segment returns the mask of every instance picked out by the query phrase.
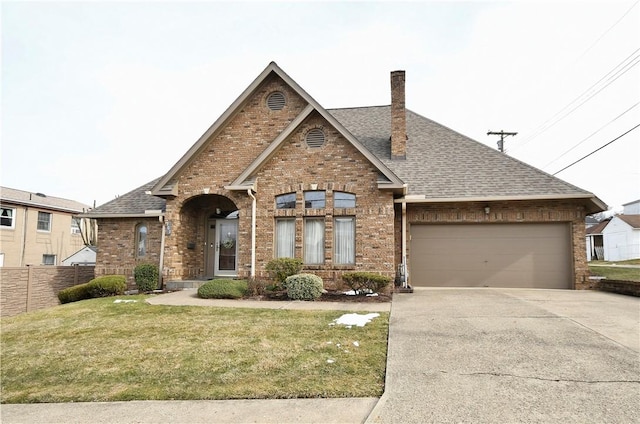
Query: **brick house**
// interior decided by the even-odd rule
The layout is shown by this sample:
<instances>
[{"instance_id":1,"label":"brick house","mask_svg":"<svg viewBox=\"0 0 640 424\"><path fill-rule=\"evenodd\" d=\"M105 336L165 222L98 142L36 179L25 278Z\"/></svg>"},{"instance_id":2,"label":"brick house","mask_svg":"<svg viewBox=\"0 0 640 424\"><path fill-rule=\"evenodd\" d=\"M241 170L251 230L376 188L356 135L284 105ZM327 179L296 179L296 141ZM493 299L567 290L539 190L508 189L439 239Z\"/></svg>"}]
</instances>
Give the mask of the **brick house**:
<instances>
[{"instance_id":1,"label":"brick house","mask_svg":"<svg viewBox=\"0 0 640 424\"><path fill-rule=\"evenodd\" d=\"M148 262L159 264L166 284L223 276L264 278L266 262L276 257L300 257L305 262L305 271L320 275L328 288L339 287L342 272L356 270L371 271L394 277L400 272L412 286L472 286L584 288L588 274L585 253L585 216L607 208L598 197L405 109L405 71L391 72L391 106L324 109L273 61L165 175L87 213L99 221L100 236L95 275L116 273L130 276L137 263Z\"/></svg>"}]
</instances>

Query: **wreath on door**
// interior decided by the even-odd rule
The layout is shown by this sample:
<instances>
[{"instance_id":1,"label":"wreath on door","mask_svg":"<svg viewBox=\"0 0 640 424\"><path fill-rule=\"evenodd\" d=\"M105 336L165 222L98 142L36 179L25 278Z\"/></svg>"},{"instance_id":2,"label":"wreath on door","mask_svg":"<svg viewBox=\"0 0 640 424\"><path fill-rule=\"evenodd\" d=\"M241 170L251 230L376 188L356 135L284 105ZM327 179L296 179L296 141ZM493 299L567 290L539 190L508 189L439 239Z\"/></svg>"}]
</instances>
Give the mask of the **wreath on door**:
<instances>
[{"instance_id":1,"label":"wreath on door","mask_svg":"<svg viewBox=\"0 0 640 424\"><path fill-rule=\"evenodd\" d=\"M231 238L228 238L226 239L220 243L221 247L225 249L230 249L234 247L235 245L235 240Z\"/></svg>"}]
</instances>

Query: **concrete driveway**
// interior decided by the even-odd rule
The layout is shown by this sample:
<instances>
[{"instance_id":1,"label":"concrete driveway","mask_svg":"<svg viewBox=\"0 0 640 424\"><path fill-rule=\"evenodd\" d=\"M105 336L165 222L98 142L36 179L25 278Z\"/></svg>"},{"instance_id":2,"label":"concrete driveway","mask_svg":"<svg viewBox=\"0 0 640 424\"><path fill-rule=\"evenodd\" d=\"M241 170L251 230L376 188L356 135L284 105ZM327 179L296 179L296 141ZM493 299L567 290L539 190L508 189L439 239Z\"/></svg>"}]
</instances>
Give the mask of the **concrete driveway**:
<instances>
[{"instance_id":1,"label":"concrete driveway","mask_svg":"<svg viewBox=\"0 0 640 424\"><path fill-rule=\"evenodd\" d=\"M395 295L392 306L386 388L385 392L366 422L379 423L469 422L478 423L553 422L571 423L640 422L640 298L593 291L502 289L418 289L412 294Z\"/></svg>"}]
</instances>

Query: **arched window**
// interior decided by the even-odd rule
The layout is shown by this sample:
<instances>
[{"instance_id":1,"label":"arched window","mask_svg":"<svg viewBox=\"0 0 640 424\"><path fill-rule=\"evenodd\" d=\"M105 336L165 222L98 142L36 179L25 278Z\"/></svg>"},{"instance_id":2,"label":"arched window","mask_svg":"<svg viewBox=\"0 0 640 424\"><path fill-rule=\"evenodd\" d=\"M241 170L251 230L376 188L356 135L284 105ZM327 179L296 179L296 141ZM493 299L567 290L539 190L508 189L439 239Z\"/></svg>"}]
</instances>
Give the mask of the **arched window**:
<instances>
[{"instance_id":1,"label":"arched window","mask_svg":"<svg viewBox=\"0 0 640 424\"><path fill-rule=\"evenodd\" d=\"M147 252L147 236L148 232L146 224L138 224L136 227L136 257L142 257L146 256Z\"/></svg>"}]
</instances>

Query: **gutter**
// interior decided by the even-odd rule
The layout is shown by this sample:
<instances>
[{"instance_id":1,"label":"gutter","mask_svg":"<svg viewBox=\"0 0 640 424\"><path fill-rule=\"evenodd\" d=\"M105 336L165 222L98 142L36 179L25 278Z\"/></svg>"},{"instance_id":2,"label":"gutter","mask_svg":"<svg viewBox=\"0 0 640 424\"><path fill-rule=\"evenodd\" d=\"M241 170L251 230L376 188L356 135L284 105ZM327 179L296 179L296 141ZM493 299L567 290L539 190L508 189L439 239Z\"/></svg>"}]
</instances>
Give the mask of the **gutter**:
<instances>
[{"instance_id":1,"label":"gutter","mask_svg":"<svg viewBox=\"0 0 640 424\"><path fill-rule=\"evenodd\" d=\"M256 256L255 252L256 242L256 236L255 232L256 226L256 204L257 202L255 197L252 192L252 189L247 189L247 194L251 197L252 201L252 206L251 229L251 270L250 272L251 278L255 278L255 268Z\"/></svg>"}]
</instances>

